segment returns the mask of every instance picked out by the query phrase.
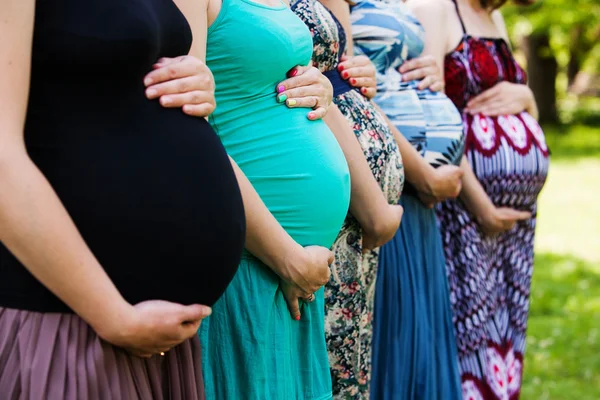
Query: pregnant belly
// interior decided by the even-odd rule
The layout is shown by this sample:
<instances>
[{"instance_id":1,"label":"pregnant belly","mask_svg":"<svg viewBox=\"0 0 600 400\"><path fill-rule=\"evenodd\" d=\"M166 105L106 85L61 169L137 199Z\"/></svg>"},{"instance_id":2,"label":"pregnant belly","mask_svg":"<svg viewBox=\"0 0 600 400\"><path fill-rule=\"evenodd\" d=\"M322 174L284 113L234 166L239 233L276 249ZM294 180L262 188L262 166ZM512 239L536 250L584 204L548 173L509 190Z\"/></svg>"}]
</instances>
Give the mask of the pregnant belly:
<instances>
[{"instance_id":1,"label":"pregnant belly","mask_svg":"<svg viewBox=\"0 0 600 400\"><path fill-rule=\"evenodd\" d=\"M192 303L213 304L223 292L235 273L243 247L245 232L245 219L239 188L225 152L218 138L206 125L202 124L200 129L192 133L183 126L167 134L132 137L87 143L81 140L74 146L63 145L52 148L29 146L28 150L32 158L46 176L57 193L92 251L128 301L134 303L149 299L163 299L187 304Z\"/></svg>"},{"instance_id":2,"label":"pregnant belly","mask_svg":"<svg viewBox=\"0 0 600 400\"><path fill-rule=\"evenodd\" d=\"M250 130L240 129L233 134L224 136L224 143L227 150L241 167L269 209L288 233L298 242L303 245L321 245L329 248L337 236L348 210L350 191L350 178L346 161L339 145L333 134L322 121L307 121L304 110L296 110L286 114L286 121L281 123Z\"/></svg>"}]
</instances>

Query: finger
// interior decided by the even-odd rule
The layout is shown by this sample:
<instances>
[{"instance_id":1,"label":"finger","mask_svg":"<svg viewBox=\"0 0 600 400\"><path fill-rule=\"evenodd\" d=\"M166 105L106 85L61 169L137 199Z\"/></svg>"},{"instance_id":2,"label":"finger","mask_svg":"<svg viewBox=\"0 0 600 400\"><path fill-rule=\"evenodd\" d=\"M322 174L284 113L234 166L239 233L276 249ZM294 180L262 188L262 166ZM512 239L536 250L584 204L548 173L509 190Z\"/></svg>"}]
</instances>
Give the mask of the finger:
<instances>
[{"instance_id":1,"label":"finger","mask_svg":"<svg viewBox=\"0 0 600 400\"><path fill-rule=\"evenodd\" d=\"M430 90L433 92L442 92L444 89L444 82L440 81L442 80L438 80L433 83L433 84L429 86L429 90Z\"/></svg>"},{"instance_id":2,"label":"finger","mask_svg":"<svg viewBox=\"0 0 600 400\"><path fill-rule=\"evenodd\" d=\"M531 212L521 211L515 211L515 219L519 221L527 220L531 218L532 217L532 213Z\"/></svg>"},{"instance_id":3,"label":"finger","mask_svg":"<svg viewBox=\"0 0 600 400\"><path fill-rule=\"evenodd\" d=\"M419 82L418 87L418 89L423 90L428 88L436 81L436 77L432 76L433 75L429 75L427 76Z\"/></svg>"},{"instance_id":4,"label":"finger","mask_svg":"<svg viewBox=\"0 0 600 400\"><path fill-rule=\"evenodd\" d=\"M152 69L155 70L167 65L181 61L181 58L183 58L183 56L175 58L166 57L160 58L157 62L152 65Z\"/></svg>"},{"instance_id":5,"label":"finger","mask_svg":"<svg viewBox=\"0 0 600 400\"><path fill-rule=\"evenodd\" d=\"M163 107L172 108L177 108L181 107L186 104L194 105L208 103L214 103L214 97L213 92L207 91L195 90L197 91L185 92L180 94L176 94L164 95L159 98L159 102Z\"/></svg>"},{"instance_id":6,"label":"finger","mask_svg":"<svg viewBox=\"0 0 600 400\"><path fill-rule=\"evenodd\" d=\"M470 108L474 107L478 105L487 101L495 96L497 91L497 86L495 86L489 89L476 96L467 103L467 107Z\"/></svg>"},{"instance_id":7,"label":"finger","mask_svg":"<svg viewBox=\"0 0 600 400\"><path fill-rule=\"evenodd\" d=\"M290 108L310 108L312 109L318 106L319 99L315 96L306 96L308 97L296 98L288 98L286 101L286 105Z\"/></svg>"},{"instance_id":8,"label":"finger","mask_svg":"<svg viewBox=\"0 0 600 400\"><path fill-rule=\"evenodd\" d=\"M369 67L364 67L360 66L358 67L354 67L346 69L341 72L342 79L357 78L362 78L367 77L374 78L373 69Z\"/></svg>"},{"instance_id":9,"label":"finger","mask_svg":"<svg viewBox=\"0 0 600 400\"><path fill-rule=\"evenodd\" d=\"M376 79L373 77L363 77L355 78L351 77L348 81L353 87L376 87Z\"/></svg>"},{"instance_id":10,"label":"finger","mask_svg":"<svg viewBox=\"0 0 600 400\"><path fill-rule=\"evenodd\" d=\"M147 87L146 92L147 98L152 99L169 94L179 94L189 92L189 91L200 90L212 91L214 88L214 83L211 76L207 74L200 75L196 74L194 75L174 79Z\"/></svg>"},{"instance_id":11,"label":"finger","mask_svg":"<svg viewBox=\"0 0 600 400\"><path fill-rule=\"evenodd\" d=\"M304 70L304 67L295 67L298 72L295 76L289 78L279 83L276 88L277 93L282 93L285 91L296 88L300 88L315 85L319 83L320 73L316 68L311 68L307 70Z\"/></svg>"},{"instance_id":12,"label":"finger","mask_svg":"<svg viewBox=\"0 0 600 400\"><path fill-rule=\"evenodd\" d=\"M148 87L160 83L191 76L196 75L204 71L204 75L208 75L212 81L209 70L199 61L187 61L187 59L182 59L181 61L165 65L147 74L144 79L144 84Z\"/></svg>"},{"instance_id":13,"label":"finger","mask_svg":"<svg viewBox=\"0 0 600 400\"><path fill-rule=\"evenodd\" d=\"M368 66L371 62L369 58L365 56L359 55L361 56L354 56L348 57L338 64L337 70L341 72L352 68L364 66Z\"/></svg>"},{"instance_id":14,"label":"finger","mask_svg":"<svg viewBox=\"0 0 600 400\"><path fill-rule=\"evenodd\" d=\"M340 58L340 62L342 63L348 60L351 57L348 57L344 52Z\"/></svg>"},{"instance_id":15,"label":"finger","mask_svg":"<svg viewBox=\"0 0 600 400\"><path fill-rule=\"evenodd\" d=\"M178 314L178 318L181 323L194 322L205 318L211 315L212 310L209 306L194 304L196 305L181 306Z\"/></svg>"},{"instance_id":16,"label":"finger","mask_svg":"<svg viewBox=\"0 0 600 400\"><path fill-rule=\"evenodd\" d=\"M214 111L216 107L214 103L207 103L200 104L187 104L183 105L182 109L185 114L195 117L206 117L210 115Z\"/></svg>"},{"instance_id":17,"label":"finger","mask_svg":"<svg viewBox=\"0 0 600 400\"><path fill-rule=\"evenodd\" d=\"M180 325L179 338L180 339L178 343L176 344L178 344L182 341L192 337L197 334L199 328L202 321L202 319L199 320L186 322Z\"/></svg>"},{"instance_id":18,"label":"finger","mask_svg":"<svg viewBox=\"0 0 600 400\"><path fill-rule=\"evenodd\" d=\"M307 116L309 120L318 120L324 118L327 113L327 108L322 106L319 107L318 107L314 110L310 112L309 112Z\"/></svg>"},{"instance_id":19,"label":"finger","mask_svg":"<svg viewBox=\"0 0 600 400\"><path fill-rule=\"evenodd\" d=\"M289 89L279 93L277 96L277 101L281 103L285 102L288 99L296 99L310 96L320 98L321 95L324 95L322 86L318 84L312 84L310 85L294 88Z\"/></svg>"},{"instance_id":20,"label":"finger","mask_svg":"<svg viewBox=\"0 0 600 400\"><path fill-rule=\"evenodd\" d=\"M310 69L310 66L305 66L297 65L299 66L294 67L288 71L289 72L285 75L289 78L293 78L292 77L301 75L305 72Z\"/></svg>"},{"instance_id":21,"label":"finger","mask_svg":"<svg viewBox=\"0 0 600 400\"><path fill-rule=\"evenodd\" d=\"M502 103L497 101L493 99L489 99L485 101L472 107L469 107L468 110L469 113L474 114L480 113L486 115L491 112L498 109L502 104Z\"/></svg>"},{"instance_id":22,"label":"finger","mask_svg":"<svg viewBox=\"0 0 600 400\"><path fill-rule=\"evenodd\" d=\"M288 306L289 311L293 319L298 321L301 318L300 309L298 298L295 294L290 294L289 292L285 291L282 293L284 294L284 298Z\"/></svg>"},{"instance_id":23,"label":"finger","mask_svg":"<svg viewBox=\"0 0 600 400\"><path fill-rule=\"evenodd\" d=\"M423 56L421 57L415 58L404 62L399 68L399 72L403 74L407 72L429 66L435 61L432 57L428 56Z\"/></svg>"},{"instance_id":24,"label":"finger","mask_svg":"<svg viewBox=\"0 0 600 400\"><path fill-rule=\"evenodd\" d=\"M361 93L366 97L369 99L371 99L375 97L377 93L377 89L373 87L362 87L361 89Z\"/></svg>"}]
</instances>

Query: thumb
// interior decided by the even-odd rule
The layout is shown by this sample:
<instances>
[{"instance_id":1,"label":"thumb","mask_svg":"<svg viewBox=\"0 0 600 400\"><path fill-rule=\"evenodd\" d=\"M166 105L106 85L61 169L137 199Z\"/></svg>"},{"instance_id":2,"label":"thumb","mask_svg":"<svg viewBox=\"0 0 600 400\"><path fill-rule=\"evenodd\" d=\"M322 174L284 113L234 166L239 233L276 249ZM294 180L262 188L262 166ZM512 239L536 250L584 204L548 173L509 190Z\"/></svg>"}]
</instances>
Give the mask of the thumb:
<instances>
[{"instance_id":1,"label":"thumb","mask_svg":"<svg viewBox=\"0 0 600 400\"><path fill-rule=\"evenodd\" d=\"M196 305L182 306L180 312L180 318L182 322L193 322L201 320L211 315L212 311L210 307L202 305L194 304Z\"/></svg>"},{"instance_id":2,"label":"thumb","mask_svg":"<svg viewBox=\"0 0 600 400\"><path fill-rule=\"evenodd\" d=\"M521 211L515 211L515 220L521 221L530 219L532 216L531 212Z\"/></svg>"},{"instance_id":3,"label":"thumb","mask_svg":"<svg viewBox=\"0 0 600 400\"><path fill-rule=\"evenodd\" d=\"M284 289L283 294L286 302L288 306L289 311L291 315L294 320L300 320L300 315L301 317L298 297L295 295L293 291L292 292L286 291Z\"/></svg>"},{"instance_id":4,"label":"thumb","mask_svg":"<svg viewBox=\"0 0 600 400\"><path fill-rule=\"evenodd\" d=\"M345 53L343 54L342 55L340 59L340 62L343 62L348 60L349 58Z\"/></svg>"}]
</instances>

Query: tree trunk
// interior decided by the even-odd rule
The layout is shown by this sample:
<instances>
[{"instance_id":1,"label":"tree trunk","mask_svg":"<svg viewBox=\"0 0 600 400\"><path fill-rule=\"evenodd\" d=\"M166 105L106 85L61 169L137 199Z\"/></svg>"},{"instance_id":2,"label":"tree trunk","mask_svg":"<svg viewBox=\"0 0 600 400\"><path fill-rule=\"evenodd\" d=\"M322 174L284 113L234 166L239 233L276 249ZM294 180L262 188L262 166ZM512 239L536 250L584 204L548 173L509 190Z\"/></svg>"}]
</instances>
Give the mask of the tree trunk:
<instances>
[{"instance_id":1,"label":"tree trunk","mask_svg":"<svg viewBox=\"0 0 600 400\"><path fill-rule=\"evenodd\" d=\"M558 122L556 87L556 81L558 70L558 65L549 45L550 40L548 31L540 33L535 33L525 38L524 43L524 48L527 59L527 67L529 79L529 85L533 92L536 100L539 112L539 119L541 123L553 123Z\"/></svg>"},{"instance_id":2,"label":"tree trunk","mask_svg":"<svg viewBox=\"0 0 600 400\"><path fill-rule=\"evenodd\" d=\"M569 89L573 84L581 66L581 62L582 54L586 52L586 50L582 48L584 46L583 39L584 30L582 25L578 24L572 29L570 33L569 48L569 61L567 65L567 72L566 70Z\"/></svg>"}]
</instances>

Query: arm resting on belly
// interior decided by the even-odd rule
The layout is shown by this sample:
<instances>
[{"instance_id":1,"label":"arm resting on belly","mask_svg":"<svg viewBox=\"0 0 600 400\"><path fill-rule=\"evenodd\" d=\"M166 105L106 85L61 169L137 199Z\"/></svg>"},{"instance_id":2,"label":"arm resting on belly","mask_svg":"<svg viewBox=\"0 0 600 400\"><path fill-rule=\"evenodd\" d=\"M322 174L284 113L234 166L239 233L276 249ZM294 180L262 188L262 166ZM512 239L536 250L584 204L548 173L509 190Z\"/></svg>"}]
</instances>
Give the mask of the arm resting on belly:
<instances>
[{"instance_id":1,"label":"arm resting on belly","mask_svg":"<svg viewBox=\"0 0 600 400\"><path fill-rule=\"evenodd\" d=\"M401 210L398 205L389 205L367 162L362 149L350 125L338 108L332 103L324 120L335 136L343 152L349 167L351 178L351 188L350 211L360 224L366 236L373 238L372 242L362 244L366 249L381 246L392 238L398 228L400 222Z\"/></svg>"}]
</instances>

